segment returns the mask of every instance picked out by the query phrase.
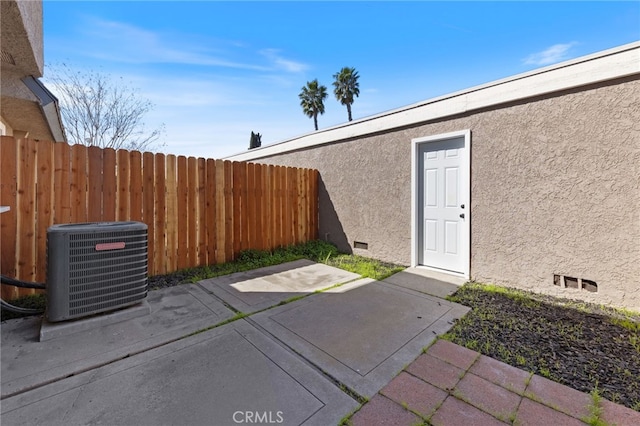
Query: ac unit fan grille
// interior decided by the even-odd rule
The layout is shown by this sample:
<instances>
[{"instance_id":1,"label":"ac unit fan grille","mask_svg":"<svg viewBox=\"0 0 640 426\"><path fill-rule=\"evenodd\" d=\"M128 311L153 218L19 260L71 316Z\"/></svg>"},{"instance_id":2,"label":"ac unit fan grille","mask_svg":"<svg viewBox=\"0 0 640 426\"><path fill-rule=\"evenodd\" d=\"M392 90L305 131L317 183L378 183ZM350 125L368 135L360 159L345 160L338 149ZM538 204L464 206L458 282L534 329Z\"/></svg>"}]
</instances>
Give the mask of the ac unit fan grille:
<instances>
[{"instance_id":1,"label":"ac unit fan grille","mask_svg":"<svg viewBox=\"0 0 640 426\"><path fill-rule=\"evenodd\" d=\"M144 293L137 290L130 290L128 291L120 292L117 298L111 295L86 299L79 301L70 302L70 308L69 310L72 315L76 315L95 312L97 306L104 308L117 307L137 301L139 301Z\"/></svg>"},{"instance_id":2,"label":"ac unit fan grille","mask_svg":"<svg viewBox=\"0 0 640 426\"><path fill-rule=\"evenodd\" d=\"M113 232L77 234L70 235L69 268L69 294L70 298L69 309L70 315L79 315L84 313L116 307L141 298L146 294L147 258L147 250L146 231L139 231L119 232ZM124 249L96 251L96 242L104 243L115 242L125 242Z\"/></svg>"},{"instance_id":3,"label":"ac unit fan grille","mask_svg":"<svg viewBox=\"0 0 640 426\"><path fill-rule=\"evenodd\" d=\"M126 291L131 288L132 279L111 280L109 287L100 286L92 283L82 286L76 286L73 290L69 297L69 301L74 301L93 298L95 297L107 295L115 293L119 295L123 294ZM139 274L136 281L142 283L145 279L144 275Z\"/></svg>"}]
</instances>

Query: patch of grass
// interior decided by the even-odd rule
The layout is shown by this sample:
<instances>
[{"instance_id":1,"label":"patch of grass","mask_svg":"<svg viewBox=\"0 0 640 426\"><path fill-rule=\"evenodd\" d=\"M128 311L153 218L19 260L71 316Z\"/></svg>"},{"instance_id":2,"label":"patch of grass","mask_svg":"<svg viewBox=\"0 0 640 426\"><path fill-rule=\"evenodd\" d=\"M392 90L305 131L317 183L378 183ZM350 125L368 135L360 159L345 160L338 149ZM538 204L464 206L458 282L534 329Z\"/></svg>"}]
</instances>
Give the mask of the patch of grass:
<instances>
[{"instance_id":1,"label":"patch of grass","mask_svg":"<svg viewBox=\"0 0 640 426\"><path fill-rule=\"evenodd\" d=\"M161 276L150 277L150 289L154 289L154 283L159 283L156 287L161 289L163 281L171 281L174 286L176 281L180 283L193 283L203 280L239 272L243 272L264 267L271 266L306 258L315 262L319 262L338 253L337 249L334 244L319 240L315 240L300 244L277 248L273 250L257 250L251 249L242 251L234 261L200 267L186 269Z\"/></svg>"},{"instance_id":2,"label":"patch of grass","mask_svg":"<svg viewBox=\"0 0 640 426\"><path fill-rule=\"evenodd\" d=\"M180 283L194 283L206 279L276 265L301 259L308 259L315 262L322 263L359 274L363 277L381 280L404 269L404 266L387 263L373 259L339 252L335 245L321 240L315 240L300 244L283 247L272 250L256 250L252 249L242 251L234 261L213 265L182 270L164 276L150 277L150 289L164 287L153 283L160 283L164 280L178 281Z\"/></svg>"},{"instance_id":3,"label":"patch of grass","mask_svg":"<svg viewBox=\"0 0 640 426\"><path fill-rule=\"evenodd\" d=\"M612 318L611 321L614 324L624 328L630 331L636 332L640 332L640 320L629 317L625 318Z\"/></svg>"},{"instance_id":4,"label":"patch of grass","mask_svg":"<svg viewBox=\"0 0 640 426\"><path fill-rule=\"evenodd\" d=\"M328 256L323 259L317 260L328 265L359 274L365 278L371 278L377 280L382 280L406 268L402 266L383 262L373 259L357 255L343 254L336 254L332 256Z\"/></svg>"},{"instance_id":5,"label":"patch of grass","mask_svg":"<svg viewBox=\"0 0 640 426\"><path fill-rule=\"evenodd\" d=\"M347 414L339 421L338 426L350 426L352 425L351 418L361 407L358 407L360 408L354 410Z\"/></svg>"}]
</instances>

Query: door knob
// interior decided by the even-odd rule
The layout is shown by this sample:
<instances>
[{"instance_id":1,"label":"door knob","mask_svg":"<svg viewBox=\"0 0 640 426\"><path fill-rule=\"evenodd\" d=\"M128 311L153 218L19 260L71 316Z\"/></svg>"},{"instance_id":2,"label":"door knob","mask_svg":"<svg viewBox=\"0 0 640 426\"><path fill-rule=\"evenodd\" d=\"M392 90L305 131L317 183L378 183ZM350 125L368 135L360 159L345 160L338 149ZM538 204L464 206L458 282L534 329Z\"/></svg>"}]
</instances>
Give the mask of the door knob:
<instances>
[{"instance_id":1,"label":"door knob","mask_svg":"<svg viewBox=\"0 0 640 426\"><path fill-rule=\"evenodd\" d=\"M461 203L460 208L464 209L466 207L464 206L466 205L462 204Z\"/></svg>"},{"instance_id":2,"label":"door knob","mask_svg":"<svg viewBox=\"0 0 640 426\"><path fill-rule=\"evenodd\" d=\"M464 213L461 213L459 216L459 217L464 219L465 217Z\"/></svg>"}]
</instances>

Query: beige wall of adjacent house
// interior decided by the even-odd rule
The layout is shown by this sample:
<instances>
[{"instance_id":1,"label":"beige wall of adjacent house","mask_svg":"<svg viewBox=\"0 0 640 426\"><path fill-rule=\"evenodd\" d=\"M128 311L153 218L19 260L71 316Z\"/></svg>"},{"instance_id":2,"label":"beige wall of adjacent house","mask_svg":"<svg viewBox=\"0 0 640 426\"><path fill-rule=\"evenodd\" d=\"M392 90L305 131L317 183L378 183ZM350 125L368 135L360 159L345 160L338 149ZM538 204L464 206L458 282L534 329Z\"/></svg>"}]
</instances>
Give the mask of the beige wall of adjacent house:
<instances>
[{"instance_id":1,"label":"beige wall of adjacent house","mask_svg":"<svg viewBox=\"0 0 640 426\"><path fill-rule=\"evenodd\" d=\"M640 310L640 76L630 77L505 104L416 125L259 159L258 162L319 169L321 181L320 236L336 243L341 249L352 249L354 241L368 242L368 250L353 249L357 253L387 261L409 264L411 255L411 139L471 129L471 279ZM599 287L596 293L554 285L554 274L595 281Z\"/></svg>"},{"instance_id":2,"label":"beige wall of adjacent house","mask_svg":"<svg viewBox=\"0 0 640 426\"><path fill-rule=\"evenodd\" d=\"M42 76L44 67L43 30L43 8L42 1L28 1L2 0L1 5L2 26L1 26L3 62L16 66L26 75Z\"/></svg>"}]
</instances>

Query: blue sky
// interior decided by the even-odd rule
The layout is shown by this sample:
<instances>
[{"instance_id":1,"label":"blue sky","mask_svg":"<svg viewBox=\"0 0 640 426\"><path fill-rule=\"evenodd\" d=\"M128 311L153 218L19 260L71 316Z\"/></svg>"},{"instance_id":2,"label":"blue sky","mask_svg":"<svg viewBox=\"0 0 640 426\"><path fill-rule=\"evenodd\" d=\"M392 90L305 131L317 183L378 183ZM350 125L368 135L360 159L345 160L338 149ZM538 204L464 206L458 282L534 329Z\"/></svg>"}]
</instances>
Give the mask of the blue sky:
<instances>
[{"instance_id":1,"label":"blue sky","mask_svg":"<svg viewBox=\"0 0 640 426\"><path fill-rule=\"evenodd\" d=\"M67 63L75 68L100 71L122 79L156 105L144 120L149 129L165 123L164 152L179 155L219 158L247 150L251 131L262 133L263 146L313 132L313 120L303 114L297 97L305 83L316 78L329 89L325 114L318 117L320 129L347 122L347 109L333 97L332 76L344 66L355 67L360 75L360 95L352 105L354 120L548 65L640 40L640 2L435 2L423 1L401 2L328 2L112 1L44 1L45 64Z\"/></svg>"}]
</instances>

